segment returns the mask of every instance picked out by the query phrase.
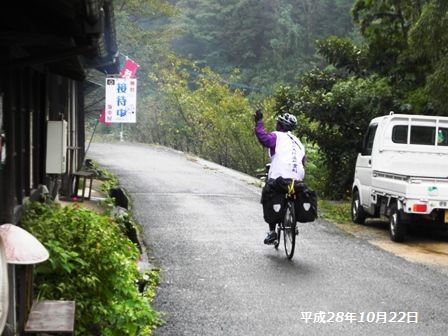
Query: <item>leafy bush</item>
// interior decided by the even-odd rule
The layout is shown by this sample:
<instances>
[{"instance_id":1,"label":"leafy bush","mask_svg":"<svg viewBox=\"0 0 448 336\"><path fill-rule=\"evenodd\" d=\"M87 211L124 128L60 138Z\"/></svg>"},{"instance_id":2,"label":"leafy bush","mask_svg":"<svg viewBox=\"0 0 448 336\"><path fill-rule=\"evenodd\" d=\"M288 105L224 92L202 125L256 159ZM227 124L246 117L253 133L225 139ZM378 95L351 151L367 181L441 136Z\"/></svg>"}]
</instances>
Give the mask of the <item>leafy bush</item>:
<instances>
[{"instance_id":1,"label":"leafy bush","mask_svg":"<svg viewBox=\"0 0 448 336\"><path fill-rule=\"evenodd\" d=\"M342 224L351 223L351 203L347 200L339 201L337 202L324 200L320 200L318 206L320 210L320 218L328 220L335 223Z\"/></svg>"},{"instance_id":2,"label":"leafy bush","mask_svg":"<svg viewBox=\"0 0 448 336\"><path fill-rule=\"evenodd\" d=\"M325 194L332 199L342 199L350 194L358 148L362 142L365 131L371 119L394 110L394 93L387 79L373 75L363 78L351 76L344 78L338 78L339 74L328 71L315 70L302 76L296 87L281 87L276 94L276 111L289 111L305 121L298 124L297 133L306 136L308 141L317 144L330 177L325 180Z\"/></svg>"},{"instance_id":3,"label":"leafy bush","mask_svg":"<svg viewBox=\"0 0 448 336\"><path fill-rule=\"evenodd\" d=\"M306 150L305 178L304 182L312 189L316 191L320 197L326 197L327 195L325 191L326 186L326 182L329 176L328 170L324 160L323 156L319 151L319 149L317 145L304 141L304 143Z\"/></svg>"},{"instance_id":4,"label":"leafy bush","mask_svg":"<svg viewBox=\"0 0 448 336\"><path fill-rule=\"evenodd\" d=\"M89 160L90 169L94 172L96 178L104 182L101 185L101 191L105 192L107 194L110 189L117 186L118 185L118 181L117 177L107 170L108 169L101 168L97 162L93 160Z\"/></svg>"},{"instance_id":5,"label":"leafy bush","mask_svg":"<svg viewBox=\"0 0 448 336\"><path fill-rule=\"evenodd\" d=\"M76 300L76 335L104 335L108 336L139 335L150 335L153 328L160 323L158 315L150 306L151 293L141 296L135 283L142 277L136 268L139 255L137 248L122 232L119 227L111 217L100 215L91 210L83 208L76 204L64 207L55 203L44 204L36 202L26 204L25 216L22 223L24 227L41 241L50 252L50 260L36 267L36 284L39 298ZM154 276L154 271L148 274Z\"/></svg>"}]
</instances>

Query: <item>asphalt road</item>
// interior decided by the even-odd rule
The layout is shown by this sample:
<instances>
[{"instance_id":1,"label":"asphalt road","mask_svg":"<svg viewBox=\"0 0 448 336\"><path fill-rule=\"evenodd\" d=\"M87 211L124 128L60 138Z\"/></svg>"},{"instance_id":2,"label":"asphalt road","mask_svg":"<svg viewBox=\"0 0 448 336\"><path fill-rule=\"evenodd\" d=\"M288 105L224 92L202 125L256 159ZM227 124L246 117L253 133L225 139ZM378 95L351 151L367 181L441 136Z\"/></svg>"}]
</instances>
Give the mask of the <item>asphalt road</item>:
<instances>
[{"instance_id":1,"label":"asphalt road","mask_svg":"<svg viewBox=\"0 0 448 336\"><path fill-rule=\"evenodd\" d=\"M250 177L182 153L155 146L119 143L115 144L92 144L88 156L116 175L122 186L132 195L134 216L144 228L145 241L156 264L162 269L160 286L153 306L164 314L165 324L156 330L155 335L258 335L446 335L448 326L448 296L447 275L434 269L398 257L343 231L331 224L320 220L313 223L299 224L300 233L296 253L292 261L286 259L283 248L277 250L262 243L268 226L263 222L259 188L254 184L255 180Z\"/></svg>"}]
</instances>

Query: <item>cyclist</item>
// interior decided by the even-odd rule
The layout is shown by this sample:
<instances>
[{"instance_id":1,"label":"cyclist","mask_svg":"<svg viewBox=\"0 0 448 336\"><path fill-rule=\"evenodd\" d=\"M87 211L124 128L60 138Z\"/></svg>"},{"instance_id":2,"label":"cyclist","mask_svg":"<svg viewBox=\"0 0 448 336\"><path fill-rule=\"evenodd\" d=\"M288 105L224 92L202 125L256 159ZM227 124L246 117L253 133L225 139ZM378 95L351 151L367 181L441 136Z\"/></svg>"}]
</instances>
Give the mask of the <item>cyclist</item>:
<instances>
[{"instance_id":1,"label":"cyclist","mask_svg":"<svg viewBox=\"0 0 448 336\"><path fill-rule=\"evenodd\" d=\"M269 231L264 241L265 244L273 244L277 239L277 235L275 231L275 227L278 220L271 215L273 210L275 214L280 212L279 206L273 205L272 199L275 194L279 192L278 183L282 180L286 180L303 181L305 174L304 166L306 158L305 155L305 147L298 138L290 132L297 126L297 120L294 115L287 113L282 114L277 117L276 131L267 133L264 127L262 110L257 109L254 115L255 127L255 133L260 143L267 148L271 162L268 174L268 178L263 188L261 201L263 205L264 220L269 224Z\"/></svg>"}]
</instances>

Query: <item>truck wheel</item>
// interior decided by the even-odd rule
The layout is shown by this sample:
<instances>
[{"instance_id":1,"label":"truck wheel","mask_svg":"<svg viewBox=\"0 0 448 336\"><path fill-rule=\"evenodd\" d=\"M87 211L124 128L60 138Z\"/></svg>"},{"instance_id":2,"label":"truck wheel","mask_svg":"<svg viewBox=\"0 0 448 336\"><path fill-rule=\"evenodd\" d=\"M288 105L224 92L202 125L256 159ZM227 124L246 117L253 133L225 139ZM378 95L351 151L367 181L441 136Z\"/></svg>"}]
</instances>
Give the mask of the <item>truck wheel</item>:
<instances>
[{"instance_id":1,"label":"truck wheel","mask_svg":"<svg viewBox=\"0 0 448 336\"><path fill-rule=\"evenodd\" d=\"M403 242L405 238L406 232L406 227L404 222L403 221L401 211L397 209L396 203L390 207L389 225L390 237L392 241L397 242Z\"/></svg>"},{"instance_id":2,"label":"truck wheel","mask_svg":"<svg viewBox=\"0 0 448 336\"><path fill-rule=\"evenodd\" d=\"M356 189L353 193L352 198L352 207L351 211L352 219L353 222L359 224L364 224L367 217L367 215L361 204L359 196L359 193Z\"/></svg>"}]
</instances>

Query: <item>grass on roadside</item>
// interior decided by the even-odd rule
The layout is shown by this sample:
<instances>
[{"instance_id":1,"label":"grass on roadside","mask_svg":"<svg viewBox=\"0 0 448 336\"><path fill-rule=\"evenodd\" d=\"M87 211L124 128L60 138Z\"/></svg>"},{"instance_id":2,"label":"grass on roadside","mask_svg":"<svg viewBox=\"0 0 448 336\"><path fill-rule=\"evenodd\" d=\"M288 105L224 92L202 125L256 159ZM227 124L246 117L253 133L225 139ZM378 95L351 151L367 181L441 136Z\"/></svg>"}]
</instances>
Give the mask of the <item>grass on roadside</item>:
<instances>
[{"instance_id":1,"label":"grass on roadside","mask_svg":"<svg viewBox=\"0 0 448 336\"><path fill-rule=\"evenodd\" d=\"M345 224L351 222L351 204L349 200L339 201L335 201L325 200L319 199L318 204L319 214L320 218L339 224Z\"/></svg>"}]
</instances>

